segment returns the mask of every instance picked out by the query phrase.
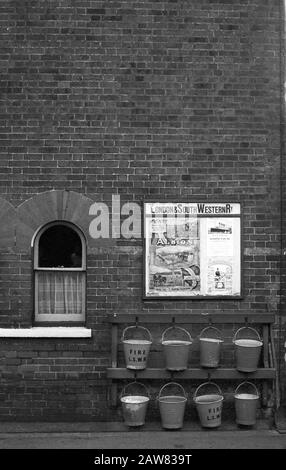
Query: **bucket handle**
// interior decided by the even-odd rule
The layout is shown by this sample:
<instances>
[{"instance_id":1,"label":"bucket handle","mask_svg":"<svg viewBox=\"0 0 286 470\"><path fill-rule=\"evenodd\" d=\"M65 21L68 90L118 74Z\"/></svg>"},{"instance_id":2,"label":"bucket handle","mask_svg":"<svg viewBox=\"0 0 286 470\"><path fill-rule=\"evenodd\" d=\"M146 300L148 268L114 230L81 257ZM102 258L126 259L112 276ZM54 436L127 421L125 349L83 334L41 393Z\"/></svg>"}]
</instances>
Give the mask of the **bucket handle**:
<instances>
[{"instance_id":1,"label":"bucket handle","mask_svg":"<svg viewBox=\"0 0 286 470\"><path fill-rule=\"evenodd\" d=\"M217 389L218 390L220 395L222 395L222 392L220 388L216 383L209 381L207 382L206 382L197 387L197 389L195 391L193 398L195 399L197 396L198 391L204 386L207 385L214 385Z\"/></svg>"},{"instance_id":2,"label":"bucket handle","mask_svg":"<svg viewBox=\"0 0 286 470\"><path fill-rule=\"evenodd\" d=\"M187 398L187 395L183 387L179 383L175 382L170 382L166 384L160 389L158 397L158 401L161 396L162 391L168 386L173 385L178 386L183 392L184 397Z\"/></svg>"},{"instance_id":3,"label":"bucket handle","mask_svg":"<svg viewBox=\"0 0 286 470\"><path fill-rule=\"evenodd\" d=\"M238 391L240 387L246 384L248 384L252 386L255 390L257 396L259 397L259 393L257 388L254 383L247 381L243 381L245 382L240 383L235 390L234 394L236 394Z\"/></svg>"},{"instance_id":4,"label":"bucket handle","mask_svg":"<svg viewBox=\"0 0 286 470\"><path fill-rule=\"evenodd\" d=\"M181 327L176 326L173 326L169 327L164 331L162 335L161 342L163 342L165 338L166 333L172 329L178 329L182 331L187 334L188 337L190 342L192 342L192 338L189 332L185 329Z\"/></svg>"},{"instance_id":5,"label":"bucket handle","mask_svg":"<svg viewBox=\"0 0 286 470\"><path fill-rule=\"evenodd\" d=\"M142 386L145 390L145 391L149 399L150 398L150 394L149 391L146 386L142 383L140 382L135 381L131 382L125 386L123 388L121 392L120 397L121 399L124 396L125 392L126 389L130 386L135 384L138 385Z\"/></svg>"},{"instance_id":6,"label":"bucket handle","mask_svg":"<svg viewBox=\"0 0 286 470\"><path fill-rule=\"evenodd\" d=\"M260 342L261 340L261 338L257 330L253 328L248 326L244 326L244 327L239 328L236 332L233 339L233 343L236 339L237 335L240 331L244 329L248 329L254 331L256 334Z\"/></svg>"},{"instance_id":7,"label":"bucket handle","mask_svg":"<svg viewBox=\"0 0 286 470\"><path fill-rule=\"evenodd\" d=\"M214 330L218 332L220 336L219 339L221 340L222 335L221 334L220 330L217 328L213 326L208 326L204 328L201 332L199 336L199 338L202 338L203 333L208 330L210 329Z\"/></svg>"},{"instance_id":8,"label":"bucket handle","mask_svg":"<svg viewBox=\"0 0 286 470\"><path fill-rule=\"evenodd\" d=\"M121 341L124 341L126 332L128 331L126 330L133 329L138 329L138 328L142 329L148 333L149 339L151 343L152 341L152 337L150 331L146 328L140 325L135 325L137 326L129 326L124 329L122 333Z\"/></svg>"}]
</instances>

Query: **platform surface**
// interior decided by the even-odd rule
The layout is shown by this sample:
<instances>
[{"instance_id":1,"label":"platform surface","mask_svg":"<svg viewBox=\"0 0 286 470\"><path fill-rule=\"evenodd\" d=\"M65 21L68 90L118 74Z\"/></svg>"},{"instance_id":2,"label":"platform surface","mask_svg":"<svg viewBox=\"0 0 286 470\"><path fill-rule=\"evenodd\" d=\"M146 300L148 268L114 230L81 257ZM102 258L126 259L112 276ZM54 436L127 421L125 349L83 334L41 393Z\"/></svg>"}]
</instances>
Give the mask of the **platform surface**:
<instances>
[{"instance_id":1,"label":"platform surface","mask_svg":"<svg viewBox=\"0 0 286 470\"><path fill-rule=\"evenodd\" d=\"M122 423L34 423L0 423L0 449L123 449L178 449L190 449L286 449L286 434L278 432L275 428L270 427L266 421L259 421L254 428L241 428L233 423L225 423L218 429L203 429L196 423L190 425L186 424L181 430L170 431L162 429L159 423L149 423L141 428L128 428Z\"/></svg>"}]
</instances>

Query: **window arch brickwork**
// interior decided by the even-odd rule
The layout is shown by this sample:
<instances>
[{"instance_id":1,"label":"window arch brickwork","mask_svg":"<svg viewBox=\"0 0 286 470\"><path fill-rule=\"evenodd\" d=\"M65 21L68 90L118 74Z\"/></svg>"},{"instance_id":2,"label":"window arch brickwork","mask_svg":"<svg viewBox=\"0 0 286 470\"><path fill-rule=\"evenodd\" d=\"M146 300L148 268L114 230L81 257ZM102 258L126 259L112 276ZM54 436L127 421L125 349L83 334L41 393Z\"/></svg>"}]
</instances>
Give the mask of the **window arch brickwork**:
<instances>
[{"instance_id":1,"label":"window arch brickwork","mask_svg":"<svg viewBox=\"0 0 286 470\"><path fill-rule=\"evenodd\" d=\"M16 239L17 248L21 250L28 250L31 246L31 242L36 231L42 226L52 221L61 220L73 223L80 228L86 237L87 247L93 247L96 241L89 236L89 225L92 217L89 214L89 208L94 201L83 195L72 191L58 190L54 190L41 193L23 202L17 209L17 216Z\"/></svg>"}]
</instances>

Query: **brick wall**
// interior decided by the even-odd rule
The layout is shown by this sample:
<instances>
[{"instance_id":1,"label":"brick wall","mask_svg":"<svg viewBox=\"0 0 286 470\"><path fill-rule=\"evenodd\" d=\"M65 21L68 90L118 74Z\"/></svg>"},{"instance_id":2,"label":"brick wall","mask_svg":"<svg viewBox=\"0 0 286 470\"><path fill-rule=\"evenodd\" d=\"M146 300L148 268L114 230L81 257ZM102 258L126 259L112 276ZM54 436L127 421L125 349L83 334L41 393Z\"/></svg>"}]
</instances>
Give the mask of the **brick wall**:
<instances>
[{"instance_id":1,"label":"brick wall","mask_svg":"<svg viewBox=\"0 0 286 470\"><path fill-rule=\"evenodd\" d=\"M110 203L112 194L120 194L122 202L142 200L145 196L177 199L184 197L211 201L220 198L237 199L243 203L244 282L245 298L238 301L142 302L142 241L111 240L90 245L88 256L87 324L94 330L93 340L80 341L33 340L1 341L1 397L0 416L6 419L112 419L113 415L106 402L106 383L104 369L110 360L110 331L104 320L107 312L147 312L192 310L196 312L208 311L277 312L279 302L280 220L280 37L280 0L164 0L105 1L89 0L2 0L0 4L0 113L0 196L15 207L45 191L70 190L96 201ZM0 252L0 326L31 326L33 311L31 249L15 241Z\"/></svg>"},{"instance_id":2,"label":"brick wall","mask_svg":"<svg viewBox=\"0 0 286 470\"><path fill-rule=\"evenodd\" d=\"M282 235L281 240L282 244L281 271L280 283L281 287L280 293L281 295L279 325L280 334L277 337L281 352L279 356L279 367L281 387L282 397L283 402L285 402L286 396L286 391L285 356L284 358L285 349L284 345L285 341L285 330L286 324L285 320L286 310L286 247L286 188L285 184L286 180L286 167L285 163L286 147L286 119L285 96L286 61L285 63L286 40L285 17L285 4L284 0L281 4L281 16L282 20L281 25L281 103L281 221Z\"/></svg>"}]
</instances>

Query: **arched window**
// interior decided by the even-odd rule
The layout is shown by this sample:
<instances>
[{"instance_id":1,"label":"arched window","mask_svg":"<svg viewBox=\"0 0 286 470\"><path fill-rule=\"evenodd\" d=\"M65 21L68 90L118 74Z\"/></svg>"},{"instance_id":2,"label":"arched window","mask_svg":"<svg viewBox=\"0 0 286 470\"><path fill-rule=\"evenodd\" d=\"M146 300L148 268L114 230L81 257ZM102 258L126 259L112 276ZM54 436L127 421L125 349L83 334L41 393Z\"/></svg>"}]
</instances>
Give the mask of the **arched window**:
<instances>
[{"instance_id":1,"label":"arched window","mask_svg":"<svg viewBox=\"0 0 286 470\"><path fill-rule=\"evenodd\" d=\"M85 318L85 296L86 274L86 245L84 236L78 228L72 224L65 222L53 222L41 228L34 238L34 263L35 285L35 322L83 322Z\"/></svg>"}]
</instances>

